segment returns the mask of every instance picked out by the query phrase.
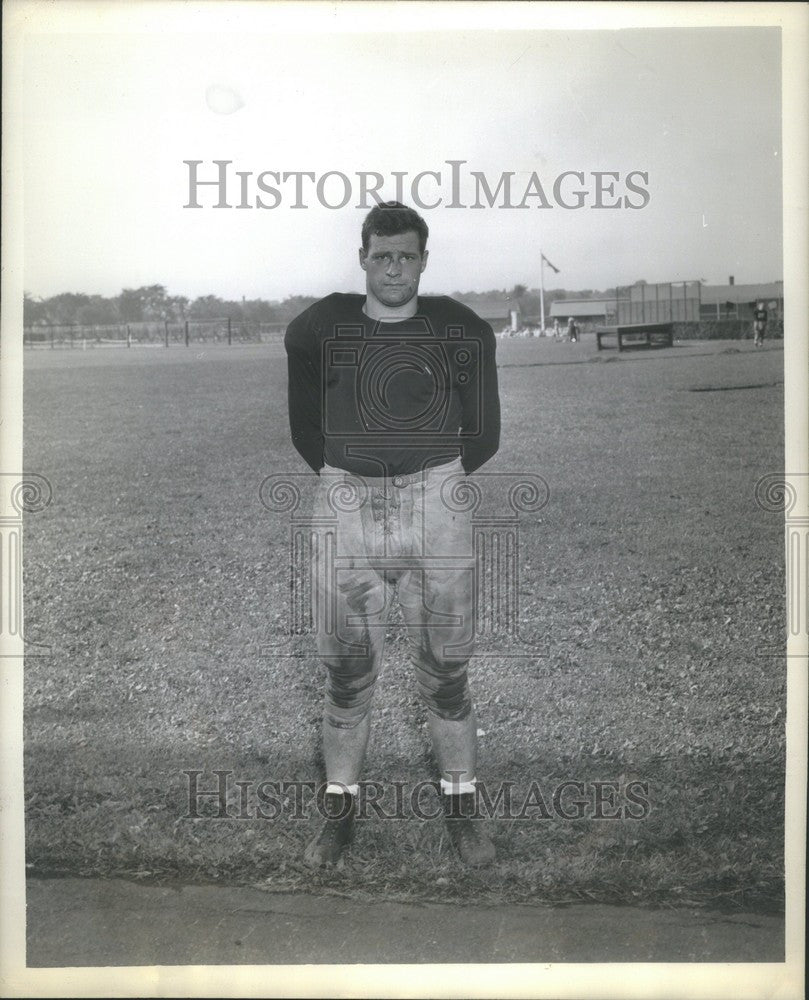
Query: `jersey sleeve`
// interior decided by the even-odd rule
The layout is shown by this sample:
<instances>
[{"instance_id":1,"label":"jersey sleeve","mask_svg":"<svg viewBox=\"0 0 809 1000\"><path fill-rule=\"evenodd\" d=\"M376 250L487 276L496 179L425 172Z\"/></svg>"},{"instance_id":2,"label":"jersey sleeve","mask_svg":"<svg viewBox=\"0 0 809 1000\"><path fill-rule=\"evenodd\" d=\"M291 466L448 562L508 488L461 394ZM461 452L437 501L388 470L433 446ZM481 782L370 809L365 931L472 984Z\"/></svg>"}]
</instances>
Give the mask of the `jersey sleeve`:
<instances>
[{"instance_id":1,"label":"jersey sleeve","mask_svg":"<svg viewBox=\"0 0 809 1000\"><path fill-rule=\"evenodd\" d=\"M476 376L469 381L461 393L462 417L460 432L462 443L461 461L465 472L469 474L478 469L498 451L500 439L500 406L496 360L496 339L490 325L481 322L475 337L478 343L478 360Z\"/></svg>"},{"instance_id":2,"label":"jersey sleeve","mask_svg":"<svg viewBox=\"0 0 809 1000\"><path fill-rule=\"evenodd\" d=\"M290 431L293 445L311 468L317 472L323 467L324 438L322 428L321 358L316 333L315 315L311 308L291 322L287 329L284 341L288 364L288 404Z\"/></svg>"}]
</instances>

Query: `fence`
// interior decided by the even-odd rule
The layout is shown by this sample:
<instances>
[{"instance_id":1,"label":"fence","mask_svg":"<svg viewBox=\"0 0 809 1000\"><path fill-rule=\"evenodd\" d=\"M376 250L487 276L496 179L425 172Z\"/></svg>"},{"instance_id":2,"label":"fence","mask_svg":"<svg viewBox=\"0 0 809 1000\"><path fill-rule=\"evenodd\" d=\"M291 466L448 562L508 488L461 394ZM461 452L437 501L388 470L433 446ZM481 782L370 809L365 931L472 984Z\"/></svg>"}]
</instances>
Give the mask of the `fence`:
<instances>
[{"instance_id":1,"label":"fence","mask_svg":"<svg viewBox=\"0 0 809 1000\"><path fill-rule=\"evenodd\" d=\"M754 335L752 322L747 320L726 319L720 320L702 320L698 322L676 323L674 329L674 340L743 340L747 339L752 340ZM777 319L768 322L766 330L766 340L782 340L784 335L783 330L783 320Z\"/></svg>"},{"instance_id":2,"label":"fence","mask_svg":"<svg viewBox=\"0 0 809 1000\"><path fill-rule=\"evenodd\" d=\"M43 325L25 328L23 334L23 346L33 348L57 348L160 346L167 347L204 343L228 344L263 343L282 340L287 323L267 322L254 322L225 318L221 319L146 322L89 326L71 325Z\"/></svg>"}]
</instances>

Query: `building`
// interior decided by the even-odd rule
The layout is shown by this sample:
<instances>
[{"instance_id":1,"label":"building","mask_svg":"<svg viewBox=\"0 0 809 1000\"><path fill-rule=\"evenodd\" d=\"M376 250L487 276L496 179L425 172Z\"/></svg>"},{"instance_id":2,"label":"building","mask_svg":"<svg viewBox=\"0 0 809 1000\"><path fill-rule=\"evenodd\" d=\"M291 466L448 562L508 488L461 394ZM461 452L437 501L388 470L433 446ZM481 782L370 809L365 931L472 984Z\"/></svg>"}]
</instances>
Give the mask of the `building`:
<instances>
[{"instance_id":1,"label":"building","mask_svg":"<svg viewBox=\"0 0 809 1000\"><path fill-rule=\"evenodd\" d=\"M783 319L783 308L784 302L783 281L752 284L736 284L732 276L728 285L702 285L700 293L700 319L705 320L714 320L731 319L752 320L752 312L757 302L763 301L771 319Z\"/></svg>"},{"instance_id":2,"label":"building","mask_svg":"<svg viewBox=\"0 0 809 1000\"><path fill-rule=\"evenodd\" d=\"M615 298L592 298L590 299L572 299L556 300L552 303L550 311L550 320L558 319L562 327L567 323L568 318L572 316L579 326L590 325L607 325L615 322L617 304Z\"/></svg>"},{"instance_id":3,"label":"building","mask_svg":"<svg viewBox=\"0 0 809 1000\"><path fill-rule=\"evenodd\" d=\"M698 280L657 283L637 282L633 285L617 289L614 295L604 294L590 298L546 299L546 329L557 319L563 328L571 315L583 332L600 325L627 324L645 322L687 322L726 320L752 321L752 313L757 302L764 301L771 320L783 320L783 281L752 284L736 284L732 276L726 285L707 285ZM472 293L455 297L471 308L498 332L508 329L515 331L523 327L538 327L540 322L535 291L531 291L522 301L504 292Z\"/></svg>"},{"instance_id":4,"label":"building","mask_svg":"<svg viewBox=\"0 0 809 1000\"><path fill-rule=\"evenodd\" d=\"M472 309L480 318L489 323L495 332L508 328L516 330L523 324L524 320L519 301L504 293L474 293L466 295L460 294L455 295L456 300Z\"/></svg>"}]
</instances>

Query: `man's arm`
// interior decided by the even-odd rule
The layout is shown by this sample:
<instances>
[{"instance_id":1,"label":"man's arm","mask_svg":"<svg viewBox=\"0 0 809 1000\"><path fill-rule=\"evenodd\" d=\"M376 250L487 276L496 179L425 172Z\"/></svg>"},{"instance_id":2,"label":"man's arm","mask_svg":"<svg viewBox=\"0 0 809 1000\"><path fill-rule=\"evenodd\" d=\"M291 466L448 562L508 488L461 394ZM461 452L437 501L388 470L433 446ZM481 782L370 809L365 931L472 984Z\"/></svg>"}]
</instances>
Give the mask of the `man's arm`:
<instances>
[{"instance_id":1,"label":"man's arm","mask_svg":"<svg viewBox=\"0 0 809 1000\"><path fill-rule=\"evenodd\" d=\"M461 461L465 472L470 474L480 467L498 451L500 439L500 407L496 361L496 339L490 325L484 323L479 330L478 340L480 345L477 378L471 380L461 393L462 407L462 421L460 433L463 441Z\"/></svg>"},{"instance_id":2,"label":"man's arm","mask_svg":"<svg viewBox=\"0 0 809 1000\"><path fill-rule=\"evenodd\" d=\"M324 466L323 455L324 441L321 418L322 395L318 346L312 325L310 310L289 323L284 342L288 360L288 403L290 428L293 445L312 469L317 472Z\"/></svg>"}]
</instances>

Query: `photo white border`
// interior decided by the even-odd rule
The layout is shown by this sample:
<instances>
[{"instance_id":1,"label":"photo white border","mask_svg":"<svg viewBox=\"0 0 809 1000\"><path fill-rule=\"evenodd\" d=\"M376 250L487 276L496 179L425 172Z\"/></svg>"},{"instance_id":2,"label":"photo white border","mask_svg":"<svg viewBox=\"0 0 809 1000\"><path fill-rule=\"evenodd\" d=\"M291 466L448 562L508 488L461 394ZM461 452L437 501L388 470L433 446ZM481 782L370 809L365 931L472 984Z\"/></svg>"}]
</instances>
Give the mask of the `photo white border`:
<instances>
[{"instance_id":1,"label":"photo white border","mask_svg":"<svg viewBox=\"0 0 809 1000\"><path fill-rule=\"evenodd\" d=\"M61 1L7 0L3 7L3 70L2 361L0 365L0 458L3 472L19 473L22 464L22 304L23 298L22 51L28 33L172 31L220 34L264 31L393 32L493 29L593 29L775 25L782 28L784 223L786 474L809 474L807 322L809 318L807 188L809 184L809 7L785 3L528 3L402 2L354 3L137 0L124 4L110 0ZM241 966L32 969L25 968L25 888L22 763L22 664L20 659L1 659L0 699L0 915L0 989L5 996L256 996L607 997L782 998L803 996L805 883L807 666L805 635L790 641L788 665L786 855L787 860L786 963L768 964L613 964L515 965Z\"/></svg>"}]
</instances>

